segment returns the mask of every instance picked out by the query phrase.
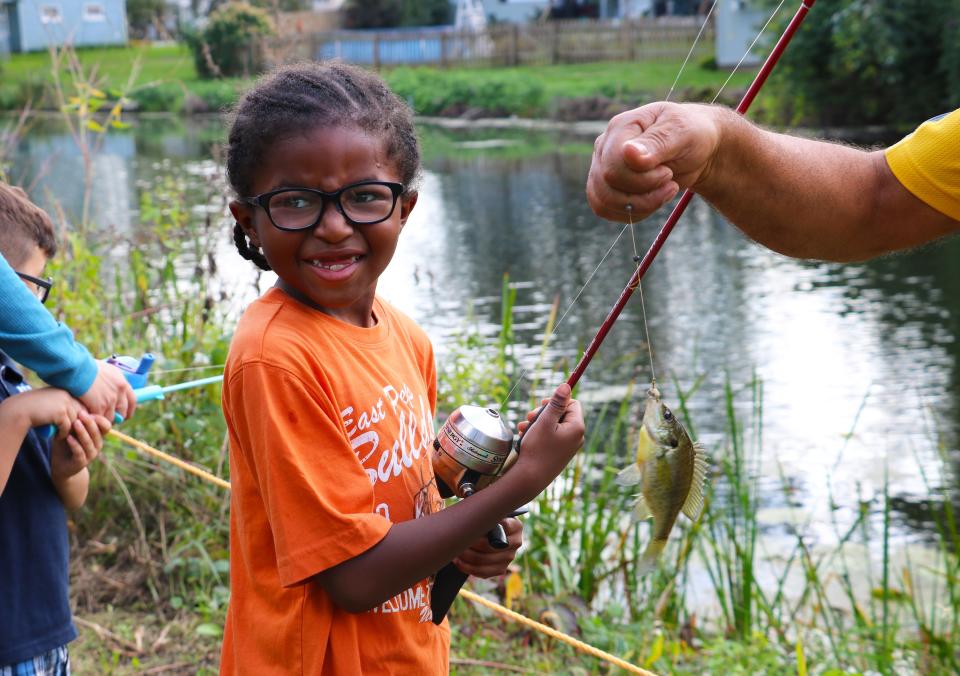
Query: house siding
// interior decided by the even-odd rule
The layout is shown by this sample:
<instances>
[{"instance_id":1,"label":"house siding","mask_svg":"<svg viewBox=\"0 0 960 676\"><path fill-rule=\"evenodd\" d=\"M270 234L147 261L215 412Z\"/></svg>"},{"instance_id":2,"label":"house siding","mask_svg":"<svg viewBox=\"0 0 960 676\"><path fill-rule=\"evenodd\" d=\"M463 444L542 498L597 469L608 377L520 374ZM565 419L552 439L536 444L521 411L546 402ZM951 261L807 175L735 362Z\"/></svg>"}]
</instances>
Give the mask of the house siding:
<instances>
[{"instance_id":1,"label":"house siding","mask_svg":"<svg viewBox=\"0 0 960 676\"><path fill-rule=\"evenodd\" d=\"M11 42L12 50L20 52L44 50L53 45L71 44L75 46L122 45L127 43L126 0L20 0L15 3L16 25L13 29L14 38Z\"/></svg>"}]
</instances>

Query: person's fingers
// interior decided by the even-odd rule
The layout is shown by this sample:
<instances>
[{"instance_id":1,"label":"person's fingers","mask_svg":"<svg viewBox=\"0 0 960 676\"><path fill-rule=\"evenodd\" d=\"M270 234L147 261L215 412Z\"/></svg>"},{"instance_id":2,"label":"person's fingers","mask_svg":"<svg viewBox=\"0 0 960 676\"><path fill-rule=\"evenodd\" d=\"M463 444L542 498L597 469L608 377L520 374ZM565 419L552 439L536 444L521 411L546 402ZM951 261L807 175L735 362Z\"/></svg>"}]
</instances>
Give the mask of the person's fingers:
<instances>
[{"instance_id":1,"label":"person's fingers","mask_svg":"<svg viewBox=\"0 0 960 676\"><path fill-rule=\"evenodd\" d=\"M90 435L90 431L88 425L95 425L90 415L81 415L74 423L72 432L72 436L79 442L81 449L81 459L88 455L94 447L94 442Z\"/></svg>"},{"instance_id":2,"label":"person's fingers","mask_svg":"<svg viewBox=\"0 0 960 676\"><path fill-rule=\"evenodd\" d=\"M84 450L81 444L72 434L66 437L65 442L71 454L71 461L77 462L81 462L85 455Z\"/></svg>"}]
</instances>

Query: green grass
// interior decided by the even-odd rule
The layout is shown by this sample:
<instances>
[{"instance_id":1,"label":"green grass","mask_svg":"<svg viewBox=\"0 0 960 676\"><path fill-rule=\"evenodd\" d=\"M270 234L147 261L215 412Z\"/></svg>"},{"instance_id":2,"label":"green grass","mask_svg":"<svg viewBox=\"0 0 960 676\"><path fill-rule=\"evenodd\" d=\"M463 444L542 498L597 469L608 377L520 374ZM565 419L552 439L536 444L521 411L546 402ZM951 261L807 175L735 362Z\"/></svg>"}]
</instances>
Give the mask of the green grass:
<instances>
[{"instance_id":1,"label":"green grass","mask_svg":"<svg viewBox=\"0 0 960 676\"><path fill-rule=\"evenodd\" d=\"M405 67L383 70L383 76L400 95L413 103L417 114L459 114L469 109L493 116L514 114L527 117L592 117L603 120L620 109L665 96L673 84L681 65L681 60L590 63L501 68L463 68ZM190 51L183 45L145 46L79 49L75 51L85 73L102 89L123 92L144 112L210 112L229 106L249 82L243 79L199 80ZM18 109L30 102L34 107L55 108L49 90L51 83L51 56L45 52L12 55L8 61L0 63L0 109ZM678 84L673 100L710 100L729 74L705 67L701 56L688 63ZM752 72L736 73L728 86L728 92L738 92L751 80ZM571 105L569 100L602 100L592 106ZM135 63L139 70L132 82L128 81Z\"/></svg>"},{"instance_id":2,"label":"green grass","mask_svg":"<svg viewBox=\"0 0 960 676\"><path fill-rule=\"evenodd\" d=\"M110 86L117 87L126 83L133 63L139 60L140 72L134 85L140 85L156 81L176 80L186 82L198 80L192 56L186 46L180 44L155 46L147 44L142 46L87 48L75 50L86 72L96 71L97 75ZM0 72L5 85L23 81L39 74L49 78L51 59L49 53L45 51L11 55L8 61L0 61Z\"/></svg>"}]
</instances>

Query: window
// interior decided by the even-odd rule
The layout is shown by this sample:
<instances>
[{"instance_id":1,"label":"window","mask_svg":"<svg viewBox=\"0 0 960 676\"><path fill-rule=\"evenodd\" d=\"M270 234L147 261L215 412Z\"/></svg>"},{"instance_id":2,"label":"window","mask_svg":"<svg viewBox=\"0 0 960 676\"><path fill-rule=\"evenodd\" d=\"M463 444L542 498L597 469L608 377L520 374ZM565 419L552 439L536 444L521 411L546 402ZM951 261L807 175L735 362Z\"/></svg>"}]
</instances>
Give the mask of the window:
<instances>
[{"instance_id":1,"label":"window","mask_svg":"<svg viewBox=\"0 0 960 676\"><path fill-rule=\"evenodd\" d=\"M58 24L62 23L63 19L60 5L51 5L42 5L40 8L40 15L41 23L46 24Z\"/></svg>"},{"instance_id":2,"label":"window","mask_svg":"<svg viewBox=\"0 0 960 676\"><path fill-rule=\"evenodd\" d=\"M104 5L99 3L86 3L83 7L83 20L86 22L102 22L106 21L106 13Z\"/></svg>"}]
</instances>

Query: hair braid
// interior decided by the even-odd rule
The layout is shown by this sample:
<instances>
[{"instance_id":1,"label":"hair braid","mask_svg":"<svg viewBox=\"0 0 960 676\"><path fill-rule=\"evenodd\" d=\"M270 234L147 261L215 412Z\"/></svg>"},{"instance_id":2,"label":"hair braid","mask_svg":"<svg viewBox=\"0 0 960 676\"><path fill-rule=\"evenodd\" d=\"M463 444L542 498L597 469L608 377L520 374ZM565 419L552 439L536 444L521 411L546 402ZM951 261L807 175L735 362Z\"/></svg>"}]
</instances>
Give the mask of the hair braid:
<instances>
[{"instance_id":1,"label":"hair braid","mask_svg":"<svg viewBox=\"0 0 960 676\"><path fill-rule=\"evenodd\" d=\"M249 244L242 228L239 223L236 223L234 229L234 241L239 254L245 259L251 261L263 270L268 271L272 269L263 254Z\"/></svg>"}]
</instances>

